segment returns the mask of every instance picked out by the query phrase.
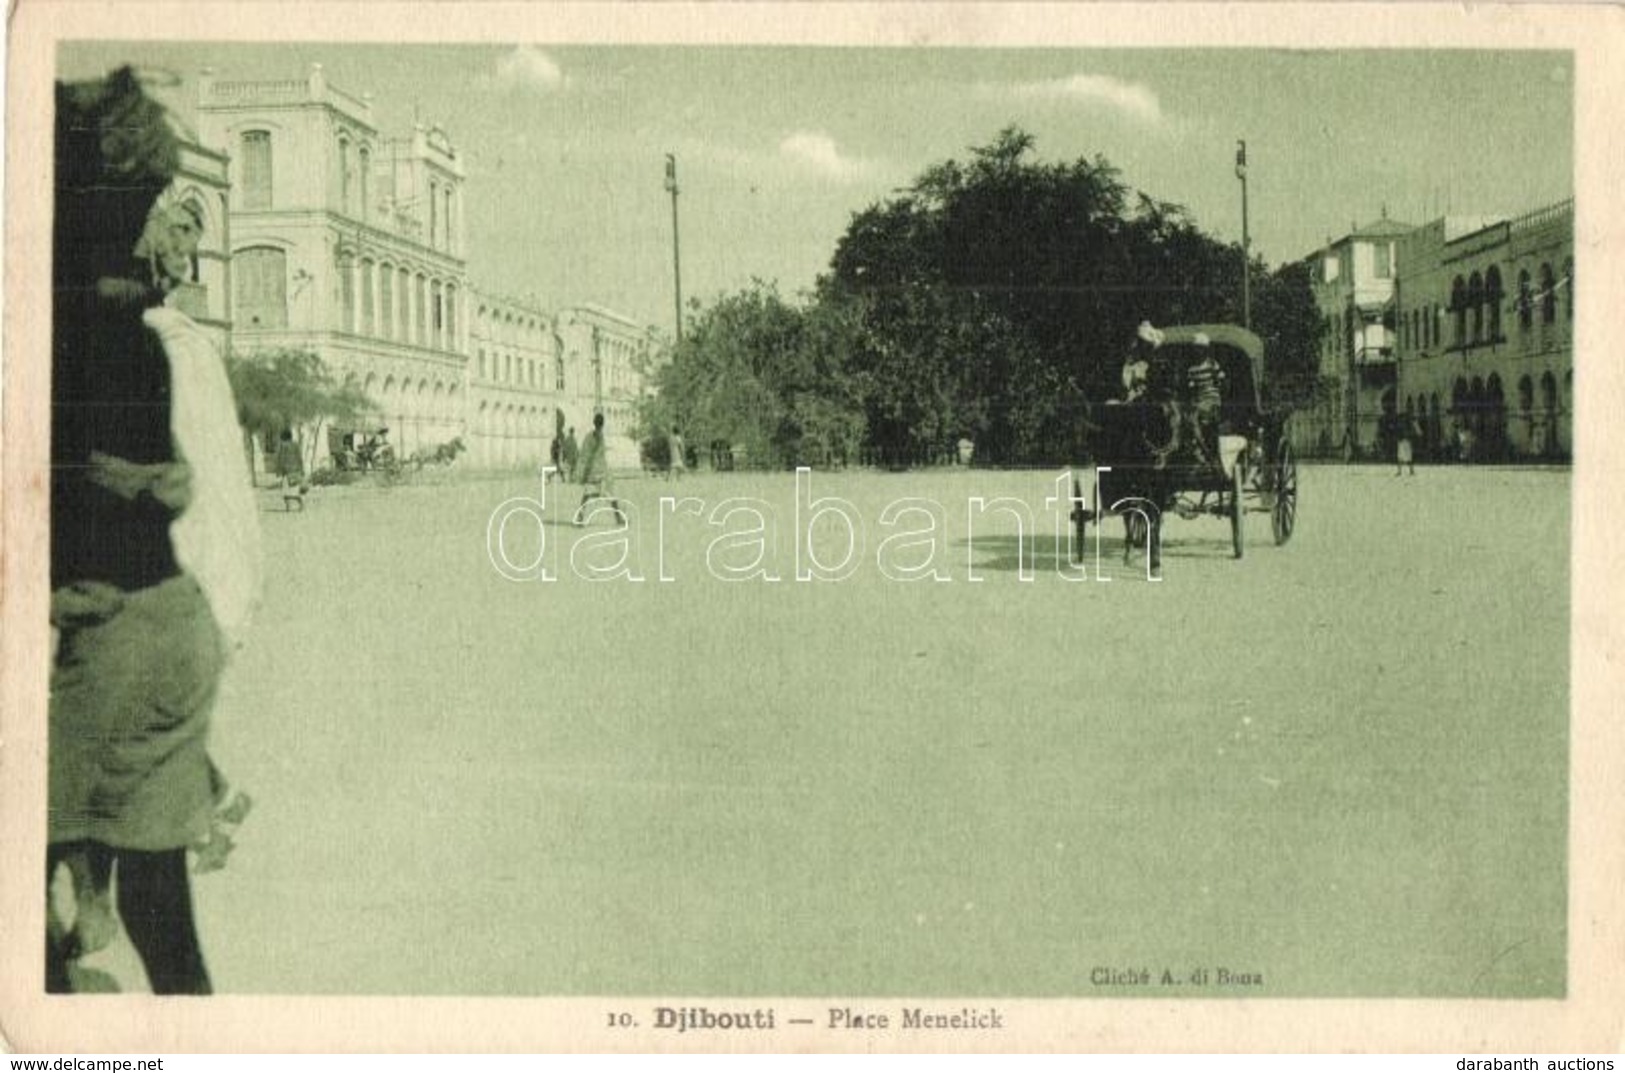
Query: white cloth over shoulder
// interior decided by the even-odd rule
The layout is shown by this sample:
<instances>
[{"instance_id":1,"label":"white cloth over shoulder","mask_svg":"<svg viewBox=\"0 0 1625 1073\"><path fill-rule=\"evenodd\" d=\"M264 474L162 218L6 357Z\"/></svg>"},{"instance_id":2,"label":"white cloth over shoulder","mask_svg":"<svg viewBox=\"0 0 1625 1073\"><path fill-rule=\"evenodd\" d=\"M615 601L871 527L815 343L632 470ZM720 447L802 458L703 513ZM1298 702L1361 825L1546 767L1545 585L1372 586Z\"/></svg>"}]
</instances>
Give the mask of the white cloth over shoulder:
<instances>
[{"instance_id":1,"label":"white cloth over shoulder","mask_svg":"<svg viewBox=\"0 0 1625 1073\"><path fill-rule=\"evenodd\" d=\"M171 433L178 451L190 470L191 502L169 528L177 562L201 587L230 649L239 645L262 594L263 567L257 500L249 476L235 401L222 357L210 339L186 314L161 306L144 312L143 322L157 334L168 358L172 393Z\"/></svg>"}]
</instances>

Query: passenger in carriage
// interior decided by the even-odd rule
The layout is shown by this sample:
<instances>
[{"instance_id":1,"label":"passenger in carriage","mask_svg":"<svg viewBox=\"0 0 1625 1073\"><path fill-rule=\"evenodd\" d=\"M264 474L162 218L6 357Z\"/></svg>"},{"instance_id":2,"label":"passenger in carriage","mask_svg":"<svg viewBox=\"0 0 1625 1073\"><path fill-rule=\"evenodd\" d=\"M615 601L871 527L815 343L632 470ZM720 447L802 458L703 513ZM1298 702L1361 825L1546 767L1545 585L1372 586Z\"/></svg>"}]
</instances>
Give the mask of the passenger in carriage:
<instances>
[{"instance_id":1,"label":"passenger in carriage","mask_svg":"<svg viewBox=\"0 0 1625 1073\"><path fill-rule=\"evenodd\" d=\"M1134 402L1145 396L1150 386L1151 364L1152 353L1163 343L1163 334L1146 321L1142 321L1137 330L1137 336L1133 349L1123 365L1121 377L1125 394L1123 400L1111 400L1126 403Z\"/></svg>"}]
</instances>

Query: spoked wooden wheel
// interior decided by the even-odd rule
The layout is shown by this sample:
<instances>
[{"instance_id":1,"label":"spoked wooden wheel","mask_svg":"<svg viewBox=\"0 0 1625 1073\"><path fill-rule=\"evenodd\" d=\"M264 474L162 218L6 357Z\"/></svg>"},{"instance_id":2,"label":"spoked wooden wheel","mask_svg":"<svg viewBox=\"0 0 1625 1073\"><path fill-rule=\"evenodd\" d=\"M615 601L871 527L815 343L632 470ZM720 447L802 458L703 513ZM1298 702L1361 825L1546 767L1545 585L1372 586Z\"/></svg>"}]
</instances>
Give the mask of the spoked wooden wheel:
<instances>
[{"instance_id":1,"label":"spoked wooden wheel","mask_svg":"<svg viewBox=\"0 0 1625 1073\"><path fill-rule=\"evenodd\" d=\"M1243 520L1245 511L1243 494L1244 476L1244 465L1242 457L1237 457L1232 465L1231 484L1230 517L1232 525L1232 533L1234 557L1238 559L1243 558L1244 550Z\"/></svg>"},{"instance_id":2,"label":"spoked wooden wheel","mask_svg":"<svg viewBox=\"0 0 1625 1073\"><path fill-rule=\"evenodd\" d=\"M1271 514L1274 539L1277 545L1283 545L1290 539L1295 528L1298 486L1298 473L1295 458L1289 442L1284 436L1279 444L1275 461L1274 494Z\"/></svg>"},{"instance_id":3,"label":"spoked wooden wheel","mask_svg":"<svg viewBox=\"0 0 1625 1073\"><path fill-rule=\"evenodd\" d=\"M1071 518L1075 525L1075 541L1072 548L1072 559L1075 564L1083 561L1087 524L1090 519L1090 512L1086 509L1080 482L1075 477L1073 490Z\"/></svg>"}]
</instances>

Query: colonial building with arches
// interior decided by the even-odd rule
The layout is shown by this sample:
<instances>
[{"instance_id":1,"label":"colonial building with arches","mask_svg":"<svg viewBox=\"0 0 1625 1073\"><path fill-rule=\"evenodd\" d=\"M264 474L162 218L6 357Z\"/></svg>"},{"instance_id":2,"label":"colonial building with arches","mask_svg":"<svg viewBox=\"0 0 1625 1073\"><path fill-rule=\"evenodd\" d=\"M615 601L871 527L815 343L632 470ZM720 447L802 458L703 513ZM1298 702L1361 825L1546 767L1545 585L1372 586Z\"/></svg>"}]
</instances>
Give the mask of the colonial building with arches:
<instances>
[{"instance_id":1,"label":"colonial building with arches","mask_svg":"<svg viewBox=\"0 0 1625 1073\"><path fill-rule=\"evenodd\" d=\"M560 403L566 410L567 422L582 430L591 427L593 415L602 412L606 419L607 441L612 465L629 468L639 464L637 438L645 432L637 427L639 404L659 350L655 331L603 306L588 304L561 309L556 319L558 344L570 389Z\"/></svg>"},{"instance_id":2,"label":"colonial building with arches","mask_svg":"<svg viewBox=\"0 0 1625 1073\"><path fill-rule=\"evenodd\" d=\"M469 362L470 401L468 446L473 464L485 467L535 466L548 457L563 387L557 383L557 356L560 350L551 317L534 302L475 291Z\"/></svg>"},{"instance_id":3,"label":"colonial building with arches","mask_svg":"<svg viewBox=\"0 0 1625 1073\"><path fill-rule=\"evenodd\" d=\"M198 121L201 141L222 148L229 159L232 344L239 352L292 346L316 351L336 375L363 388L378 408L373 420L390 428L397 448L407 453L464 435L466 401L467 297L462 160L443 130L418 124L407 138L388 139L374 126L370 96L355 97L328 83L320 65L313 65L304 78L281 81L224 81L205 72L198 85Z\"/></svg>"},{"instance_id":4,"label":"colonial building with arches","mask_svg":"<svg viewBox=\"0 0 1625 1073\"><path fill-rule=\"evenodd\" d=\"M1510 219L1463 222L1445 217L1415 230L1402 241L1400 275L1391 315L1397 327L1397 378L1384 404L1412 417L1421 431L1424 451L1434 456L1486 461L1569 458L1572 453L1574 288L1573 201L1568 199Z\"/></svg>"}]
</instances>

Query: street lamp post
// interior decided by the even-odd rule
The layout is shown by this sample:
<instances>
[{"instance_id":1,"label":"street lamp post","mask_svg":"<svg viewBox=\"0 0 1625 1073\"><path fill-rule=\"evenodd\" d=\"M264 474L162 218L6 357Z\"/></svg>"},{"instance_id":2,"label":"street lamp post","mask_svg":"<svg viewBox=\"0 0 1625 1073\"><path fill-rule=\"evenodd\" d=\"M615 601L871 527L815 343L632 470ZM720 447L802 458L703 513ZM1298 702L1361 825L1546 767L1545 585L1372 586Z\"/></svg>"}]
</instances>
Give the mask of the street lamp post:
<instances>
[{"instance_id":1,"label":"street lamp post","mask_svg":"<svg viewBox=\"0 0 1625 1073\"><path fill-rule=\"evenodd\" d=\"M682 339L682 308L680 254L678 222L678 188L675 155L667 153L666 164L665 189L671 194L672 216L675 302L675 341L680 344Z\"/></svg>"},{"instance_id":2,"label":"street lamp post","mask_svg":"<svg viewBox=\"0 0 1625 1073\"><path fill-rule=\"evenodd\" d=\"M1246 141L1238 141L1235 169L1235 173L1241 184L1242 205L1243 289L1243 325L1250 330L1251 326L1250 309L1250 244L1248 211Z\"/></svg>"}]
</instances>

